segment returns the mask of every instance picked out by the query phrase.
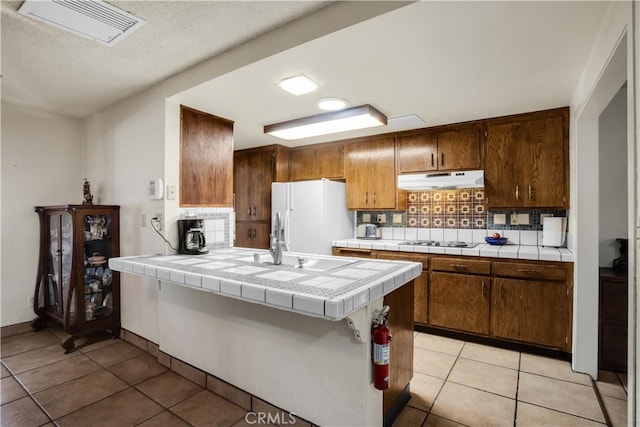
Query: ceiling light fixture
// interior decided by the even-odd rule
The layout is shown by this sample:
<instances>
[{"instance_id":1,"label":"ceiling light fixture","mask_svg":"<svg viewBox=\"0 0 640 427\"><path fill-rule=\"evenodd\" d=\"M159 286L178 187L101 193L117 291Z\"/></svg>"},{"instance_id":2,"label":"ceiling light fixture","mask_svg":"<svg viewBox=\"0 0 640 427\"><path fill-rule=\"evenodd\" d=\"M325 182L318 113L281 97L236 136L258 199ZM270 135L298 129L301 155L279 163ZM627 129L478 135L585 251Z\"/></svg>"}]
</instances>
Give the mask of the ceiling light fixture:
<instances>
[{"instance_id":1,"label":"ceiling light fixture","mask_svg":"<svg viewBox=\"0 0 640 427\"><path fill-rule=\"evenodd\" d=\"M131 14L100 0L65 1L61 0L26 0L17 12L21 14L70 32L99 42L103 44L111 46L117 43L146 23L145 21Z\"/></svg>"},{"instance_id":2,"label":"ceiling light fixture","mask_svg":"<svg viewBox=\"0 0 640 427\"><path fill-rule=\"evenodd\" d=\"M340 98L323 98L316 101L316 105L321 109L329 111L334 111L343 109L347 107L349 102L344 99Z\"/></svg>"},{"instance_id":3,"label":"ceiling light fixture","mask_svg":"<svg viewBox=\"0 0 640 427\"><path fill-rule=\"evenodd\" d=\"M318 87L318 85L307 77L301 74L296 76L286 78L275 83L278 85L284 90L297 96L315 91Z\"/></svg>"},{"instance_id":4,"label":"ceiling light fixture","mask_svg":"<svg viewBox=\"0 0 640 427\"><path fill-rule=\"evenodd\" d=\"M387 118L382 112L367 104L338 111L329 112L269 125L264 126L264 133L288 140L299 139L329 134L378 126L382 126L387 124Z\"/></svg>"}]
</instances>

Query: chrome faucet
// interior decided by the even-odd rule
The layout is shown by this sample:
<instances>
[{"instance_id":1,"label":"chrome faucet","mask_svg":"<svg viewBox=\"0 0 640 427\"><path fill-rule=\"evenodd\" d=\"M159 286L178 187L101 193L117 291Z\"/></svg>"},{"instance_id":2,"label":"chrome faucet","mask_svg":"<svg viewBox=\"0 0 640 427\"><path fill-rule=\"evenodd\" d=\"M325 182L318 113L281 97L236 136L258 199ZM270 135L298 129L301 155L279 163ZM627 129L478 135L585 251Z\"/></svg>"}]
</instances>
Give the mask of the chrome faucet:
<instances>
[{"instance_id":1,"label":"chrome faucet","mask_svg":"<svg viewBox=\"0 0 640 427\"><path fill-rule=\"evenodd\" d=\"M288 250L285 242L283 238L283 228L281 222L280 212L276 212L275 220L272 233L270 237L270 245L269 252L273 259L273 264L278 265L282 263L283 252Z\"/></svg>"}]
</instances>

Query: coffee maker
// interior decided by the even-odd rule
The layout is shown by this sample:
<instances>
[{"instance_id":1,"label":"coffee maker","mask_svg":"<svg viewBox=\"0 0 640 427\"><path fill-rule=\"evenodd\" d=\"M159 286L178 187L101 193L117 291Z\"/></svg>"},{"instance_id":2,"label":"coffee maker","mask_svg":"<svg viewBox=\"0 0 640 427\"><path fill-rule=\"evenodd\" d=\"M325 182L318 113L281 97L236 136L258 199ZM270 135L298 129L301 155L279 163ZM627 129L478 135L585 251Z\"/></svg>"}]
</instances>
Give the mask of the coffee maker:
<instances>
[{"instance_id":1,"label":"coffee maker","mask_svg":"<svg viewBox=\"0 0 640 427\"><path fill-rule=\"evenodd\" d=\"M179 244L178 251L181 254L189 254L194 255L205 254L209 252L206 246L204 231L204 220L200 219L179 219L178 222Z\"/></svg>"}]
</instances>

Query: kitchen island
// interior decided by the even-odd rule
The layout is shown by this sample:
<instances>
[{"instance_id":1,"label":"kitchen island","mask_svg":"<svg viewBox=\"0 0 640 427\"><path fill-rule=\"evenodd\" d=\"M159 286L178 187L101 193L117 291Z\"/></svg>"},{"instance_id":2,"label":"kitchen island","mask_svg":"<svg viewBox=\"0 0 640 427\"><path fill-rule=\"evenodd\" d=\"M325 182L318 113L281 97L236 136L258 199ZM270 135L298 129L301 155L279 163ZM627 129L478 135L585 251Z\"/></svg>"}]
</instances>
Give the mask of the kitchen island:
<instances>
[{"instance_id":1,"label":"kitchen island","mask_svg":"<svg viewBox=\"0 0 640 427\"><path fill-rule=\"evenodd\" d=\"M413 280L421 274L420 263L379 260L367 260L286 253L285 265L270 265L267 252L240 248L225 248L200 256L176 255L139 256L109 259L110 267L118 271L146 276L159 282L159 346L161 351L196 367L286 411L321 426L344 426L383 425L383 412L388 412L397 399L406 399L412 367L412 310ZM383 410L383 393L372 387L370 329L375 310L383 307L383 300L391 306L390 329L394 336L395 355L401 361L394 367L394 347L392 347L392 375L398 367L397 377L403 385L393 383L385 394ZM394 324L403 318L403 312L409 312L409 322L404 323L407 330L394 331Z\"/></svg>"}]
</instances>

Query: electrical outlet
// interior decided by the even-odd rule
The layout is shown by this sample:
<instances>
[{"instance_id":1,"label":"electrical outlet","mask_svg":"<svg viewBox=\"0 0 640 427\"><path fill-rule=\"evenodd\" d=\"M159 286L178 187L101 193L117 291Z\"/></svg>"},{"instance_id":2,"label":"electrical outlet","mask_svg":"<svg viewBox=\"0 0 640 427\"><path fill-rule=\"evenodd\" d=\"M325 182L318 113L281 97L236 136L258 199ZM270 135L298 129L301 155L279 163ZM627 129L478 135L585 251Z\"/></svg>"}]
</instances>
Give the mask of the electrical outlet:
<instances>
[{"instance_id":1,"label":"electrical outlet","mask_svg":"<svg viewBox=\"0 0 640 427\"><path fill-rule=\"evenodd\" d=\"M511 216L511 225L528 225L529 223L529 214L516 213L514 212Z\"/></svg>"},{"instance_id":2,"label":"electrical outlet","mask_svg":"<svg viewBox=\"0 0 640 427\"><path fill-rule=\"evenodd\" d=\"M386 223L386 214L377 214L377 222L380 223Z\"/></svg>"},{"instance_id":3,"label":"electrical outlet","mask_svg":"<svg viewBox=\"0 0 640 427\"><path fill-rule=\"evenodd\" d=\"M392 219L394 224L398 224L402 223L402 214L393 214L393 215Z\"/></svg>"},{"instance_id":4,"label":"electrical outlet","mask_svg":"<svg viewBox=\"0 0 640 427\"><path fill-rule=\"evenodd\" d=\"M366 223L370 223L371 221L371 214L367 213L363 214L363 222Z\"/></svg>"},{"instance_id":5,"label":"electrical outlet","mask_svg":"<svg viewBox=\"0 0 640 427\"><path fill-rule=\"evenodd\" d=\"M156 227L159 230L157 231L162 231L163 229L162 214L160 213L155 214L155 216L157 220Z\"/></svg>"},{"instance_id":6,"label":"electrical outlet","mask_svg":"<svg viewBox=\"0 0 640 427\"><path fill-rule=\"evenodd\" d=\"M175 185L167 185L167 199L170 200L175 200L176 198L176 189Z\"/></svg>"}]
</instances>

